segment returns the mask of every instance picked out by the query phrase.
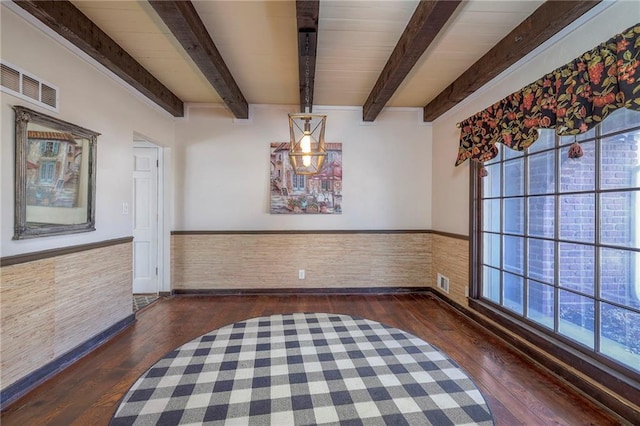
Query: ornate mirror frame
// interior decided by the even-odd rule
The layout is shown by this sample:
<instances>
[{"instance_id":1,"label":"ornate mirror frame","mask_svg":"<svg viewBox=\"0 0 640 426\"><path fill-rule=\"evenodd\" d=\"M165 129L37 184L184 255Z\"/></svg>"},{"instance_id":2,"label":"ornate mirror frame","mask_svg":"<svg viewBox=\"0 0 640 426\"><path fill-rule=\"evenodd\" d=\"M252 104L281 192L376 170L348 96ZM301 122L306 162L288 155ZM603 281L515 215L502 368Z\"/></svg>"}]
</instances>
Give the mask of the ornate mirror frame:
<instances>
[{"instance_id":1,"label":"ornate mirror frame","mask_svg":"<svg viewBox=\"0 0 640 426\"><path fill-rule=\"evenodd\" d=\"M15 201L14 240L95 231L96 159L96 149L98 133L20 106L14 106L15 116Z\"/></svg>"}]
</instances>

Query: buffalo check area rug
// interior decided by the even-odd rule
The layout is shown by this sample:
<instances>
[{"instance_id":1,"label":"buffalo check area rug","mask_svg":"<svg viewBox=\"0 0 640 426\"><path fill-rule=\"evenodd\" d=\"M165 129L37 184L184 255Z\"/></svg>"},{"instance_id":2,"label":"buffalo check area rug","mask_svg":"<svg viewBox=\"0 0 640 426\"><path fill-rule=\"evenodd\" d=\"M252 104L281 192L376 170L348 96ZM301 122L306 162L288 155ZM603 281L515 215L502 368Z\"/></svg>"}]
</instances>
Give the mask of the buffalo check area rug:
<instances>
[{"instance_id":1,"label":"buffalo check area rug","mask_svg":"<svg viewBox=\"0 0 640 426\"><path fill-rule=\"evenodd\" d=\"M166 355L137 380L124 397L111 421L110 425L278 425L494 425L492 415L482 395L468 375L443 353L424 341L401 330L362 318L324 313L297 313L250 319L229 325L194 339Z\"/></svg>"}]
</instances>

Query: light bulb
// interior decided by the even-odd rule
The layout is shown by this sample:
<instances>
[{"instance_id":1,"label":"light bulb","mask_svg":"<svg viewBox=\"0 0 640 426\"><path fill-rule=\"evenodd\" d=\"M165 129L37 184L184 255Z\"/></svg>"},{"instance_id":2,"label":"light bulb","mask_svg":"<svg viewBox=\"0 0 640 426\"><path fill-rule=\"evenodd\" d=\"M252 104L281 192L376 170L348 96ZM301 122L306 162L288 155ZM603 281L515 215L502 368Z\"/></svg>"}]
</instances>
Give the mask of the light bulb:
<instances>
[{"instance_id":1,"label":"light bulb","mask_svg":"<svg viewBox=\"0 0 640 426\"><path fill-rule=\"evenodd\" d=\"M310 134L305 133L301 140L300 145L301 149L303 153L310 153L311 151L311 138Z\"/></svg>"},{"instance_id":2,"label":"light bulb","mask_svg":"<svg viewBox=\"0 0 640 426\"><path fill-rule=\"evenodd\" d=\"M310 153L311 151L311 137L309 133L305 132L305 133L301 140L300 145L301 149L303 153ZM302 156L303 164L306 167L310 166L311 162L311 157L309 156Z\"/></svg>"}]
</instances>

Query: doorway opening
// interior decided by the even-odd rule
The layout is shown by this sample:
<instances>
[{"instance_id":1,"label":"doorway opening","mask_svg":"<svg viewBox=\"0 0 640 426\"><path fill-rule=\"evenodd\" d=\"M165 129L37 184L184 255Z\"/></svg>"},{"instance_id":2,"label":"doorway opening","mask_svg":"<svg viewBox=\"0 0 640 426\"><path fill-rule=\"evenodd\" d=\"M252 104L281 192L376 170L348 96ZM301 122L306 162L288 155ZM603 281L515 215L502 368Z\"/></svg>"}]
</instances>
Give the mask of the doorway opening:
<instances>
[{"instance_id":1,"label":"doorway opening","mask_svg":"<svg viewBox=\"0 0 640 426\"><path fill-rule=\"evenodd\" d=\"M137 311L158 299L162 288L162 265L164 241L162 236L163 222L161 165L162 155L162 149L158 146L145 140L134 140L133 172L133 206L132 210L133 242L133 283L132 287L133 299L133 312Z\"/></svg>"}]
</instances>

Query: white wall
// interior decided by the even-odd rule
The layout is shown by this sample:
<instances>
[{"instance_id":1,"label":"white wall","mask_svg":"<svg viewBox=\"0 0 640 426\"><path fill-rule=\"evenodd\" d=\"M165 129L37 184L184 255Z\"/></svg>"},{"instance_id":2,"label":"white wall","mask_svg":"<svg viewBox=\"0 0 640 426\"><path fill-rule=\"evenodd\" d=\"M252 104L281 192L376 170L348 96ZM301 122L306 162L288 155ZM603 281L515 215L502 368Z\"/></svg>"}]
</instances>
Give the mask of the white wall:
<instances>
[{"instance_id":1,"label":"white wall","mask_svg":"<svg viewBox=\"0 0 640 426\"><path fill-rule=\"evenodd\" d=\"M559 41L550 40L540 53L535 51L503 73L466 100L433 122L433 179L436 183L433 188L433 230L469 235L469 161L458 167L454 167L457 153L460 131L455 125L461 121L570 61L618 33L640 21L640 4L635 0L614 2L603 2L585 17L567 29Z\"/></svg>"},{"instance_id":2,"label":"white wall","mask_svg":"<svg viewBox=\"0 0 640 426\"><path fill-rule=\"evenodd\" d=\"M63 47L71 45L58 37L36 27L22 18L22 13L16 13L17 6L2 1L1 12L1 59L59 87L59 113L54 113L2 92L0 101L1 131L0 185L1 191L1 255L6 256L123 237L132 236L132 216L122 214L122 204L127 201L131 212L132 202L132 165L134 132L145 135L161 145L170 146L174 139L174 119L167 113L151 105L140 96L106 75L99 65L92 65L74 53L78 49ZM100 133L97 145L97 174L96 231L87 233L13 241L14 205L14 115L11 105L22 105Z\"/></svg>"},{"instance_id":3,"label":"white wall","mask_svg":"<svg viewBox=\"0 0 640 426\"><path fill-rule=\"evenodd\" d=\"M270 142L288 142L288 112L296 112L296 107L251 105L249 120L234 120L226 109L201 106L190 107L186 120L179 120L176 125L175 170L175 230L296 230L431 229L431 127L422 122L422 109L385 109L373 124L361 122L362 108L314 106L314 113L327 114L326 141L343 143L343 213L339 215L273 215L269 213L270 169Z\"/></svg>"}]
</instances>

